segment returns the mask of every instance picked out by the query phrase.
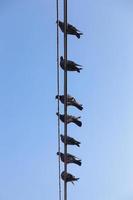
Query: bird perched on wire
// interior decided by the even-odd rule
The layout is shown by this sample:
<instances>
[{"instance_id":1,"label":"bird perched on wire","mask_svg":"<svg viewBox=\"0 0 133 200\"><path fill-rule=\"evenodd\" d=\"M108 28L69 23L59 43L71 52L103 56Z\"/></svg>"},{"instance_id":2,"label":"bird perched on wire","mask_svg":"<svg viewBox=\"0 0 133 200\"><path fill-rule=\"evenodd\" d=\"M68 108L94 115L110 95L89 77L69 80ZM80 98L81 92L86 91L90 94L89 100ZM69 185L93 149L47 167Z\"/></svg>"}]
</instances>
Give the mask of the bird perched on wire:
<instances>
[{"instance_id":1,"label":"bird perched on wire","mask_svg":"<svg viewBox=\"0 0 133 200\"><path fill-rule=\"evenodd\" d=\"M68 23L67 26L67 34L74 35L79 39L82 34L83 36L83 33L75 27L72 25ZM64 22L61 22L59 19L58 24L62 32L64 33Z\"/></svg>"},{"instance_id":2,"label":"bird perched on wire","mask_svg":"<svg viewBox=\"0 0 133 200\"><path fill-rule=\"evenodd\" d=\"M63 180L66 182L71 182L73 185L75 180L76 181L80 179L78 178L77 178L73 175L69 173L66 173L64 170L61 174L62 181Z\"/></svg>"},{"instance_id":3,"label":"bird perched on wire","mask_svg":"<svg viewBox=\"0 0 133 200\"><path fill-rule=\"evenodd\" d=\"M83 109L83 105L77 102L75 98L69 95L67 95L67 106L73 106L79 109L80 110L82 110ZM56 95L56 97L55 98L60 100L62 104L63 103L64 105L64 95Z\"/></svg>"},{"instance_id":4,"label":"bird perched on wire","mask_svg":"<svg viewBox=\"0 0 133 200\"><path fill-rule=\"evenodd\" d=\"M76 67L78 66L82 66L78 64L73 61L69 60L68 59L66 63L67 67L67 71L77 71L79 74L81 69L82 71L82 67ZM60 66L64 71L64 67L65 63L62 55L60 58Z\"/></svg>"},{"instance_id":5,"label":"bird perched on wire","mask_svg":"<svg viewBox=\"0 0 133 200\"><path fill-rule=\"evenodd\" d=\"M61 161L67 163L67 164L72 163L76 164L80 166L82 165L80 164L82 164L80 159L79 159L73 155L67 153L66 157L65 159L65 155L63 153L59 152L57 152L57 155L59 155L61 159Z\"/></svg>"},{"instance_id":6,"label":"bird perched on wire","mask_svg":"<svg viewBox=\"0 0 133 200\"><path fill-rule=\"evenodd\" d=\"M80 145L81 143L73 138L68 136L66 138L66 144L69 145L75 145L79 147L80 147ZM61 136L61 140L64 144L65 142L65 138L61 133L60 138Z\"/></svg>"},{"instance_id":7,"label":"bird perched on wire","mask_svg":"<svg viewBox=\"0 0 133 200\"><path fill-rule=\"evenodd\" d=\"M76 117L71 115L67 115L67 124L71 123L75 123L77 126L81 127L82 126L82 122L78 120L82 117ZM65 122L65 115L64 115L57 113L56 112L57 117L58 115L60 119L62 122Z\"/></svg>"}]
</instances>

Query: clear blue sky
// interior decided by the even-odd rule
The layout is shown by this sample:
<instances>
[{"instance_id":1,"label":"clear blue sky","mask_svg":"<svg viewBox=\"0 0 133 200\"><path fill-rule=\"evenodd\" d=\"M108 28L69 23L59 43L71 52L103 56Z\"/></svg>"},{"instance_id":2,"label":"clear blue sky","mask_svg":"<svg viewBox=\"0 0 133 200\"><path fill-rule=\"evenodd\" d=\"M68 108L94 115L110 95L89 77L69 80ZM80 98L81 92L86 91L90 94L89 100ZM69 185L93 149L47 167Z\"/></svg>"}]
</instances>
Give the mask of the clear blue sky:
<instances>
[{"instance_id":1,"label":"clear blue sky","mask_svg":"<svg viewBox=\"0 0 133 200\"><path fill-rule=\"evenodd\" d=\"M91 1L85 0L78 0L68 1L68 21L84 32L84 36L79 40L75 37L68 37L68 54L69 58L83 65L84 69L81 74L75 73L69 73L69 93L75 96L84 106L84 111L80 112L73 108L69 108L69 113L82 116L83 127L79 128L73 125L69 125L68 130L69 134L82 142L81 148L76 148L69 147L69 152L79 156L83 161L82 167L71 165L69 171L81 179L74 186L69 184L68 194L69 200L75 199L78 200L84 199L99 200L133 200L133 58L132 54L133 50L133 2L130 0L95 0ZM57 110L55 98L56 92L56 24L55 1L49 0L1 0L0 3L0 75L0 108L0 200L36 200L57 199L58 195L58 165L56 153L57 149L57 119L55 114ZM63 34L60 32L60 39L63 40ZM59 52L63 53L62 44ZM62 2L59 9L62 10ZM61 70L61 77L64 75ZM63 112L63 105L60 110ZM61 81L61 91L63 85Z\"/></svg>"}]
</instances>

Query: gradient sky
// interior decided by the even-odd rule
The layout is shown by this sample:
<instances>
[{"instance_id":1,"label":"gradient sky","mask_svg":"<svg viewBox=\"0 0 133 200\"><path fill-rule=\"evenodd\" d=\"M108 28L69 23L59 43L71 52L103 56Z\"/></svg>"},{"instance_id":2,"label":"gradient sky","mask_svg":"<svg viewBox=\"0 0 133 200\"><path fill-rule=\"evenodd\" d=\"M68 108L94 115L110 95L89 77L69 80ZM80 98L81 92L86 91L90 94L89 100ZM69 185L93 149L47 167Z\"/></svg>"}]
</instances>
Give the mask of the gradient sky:
<instances>
[{"instance_id":1,"label":"gradient sky","mask_svg":"<svg viewBox=\"0 0 133 200\"><path fill-rule=\"evenodd\" d=\"M81 114L83 125L82 129L72 124L68 126L68 131L70 135L81 141L81 148L69 147L69 152L82 158L83 163L82 167L72 165L67 168L70 172L81 179L74 186L70 183L68 186L68 200L74 199L79 200L83 199L100 200L133 200L133 58L132 54L133 50L133 2L130 0L100 0L87 1L76 0L68 1L68 21L84 32L84 36L79 40L72 36L68 36L68 57L85 66L80 74L76 73L68 73L68 91L72 95L84 105L84 109L82 113L74 108L69 108L68 112L77 116ZM57 110L57 105L55 100L56 90L56 14L55 1L49 0L1 0L0 3L0 74L0 128L0 200L35 200L58 199L58 165L56 153L57 151L57 118L55 114ZM64 35L60 32L61 47L60 48L60 55L63 55L62 41ZM60 17L62 20L62 1L60 1ZM61 93L63 86L63 82L61 81ZM63 73L61 70L61 79L62 81ZM63 112L63 107L61 104L61 112ZM61 123L61 129L63 133L63 127Z\"/></svg>"}]
</instances>

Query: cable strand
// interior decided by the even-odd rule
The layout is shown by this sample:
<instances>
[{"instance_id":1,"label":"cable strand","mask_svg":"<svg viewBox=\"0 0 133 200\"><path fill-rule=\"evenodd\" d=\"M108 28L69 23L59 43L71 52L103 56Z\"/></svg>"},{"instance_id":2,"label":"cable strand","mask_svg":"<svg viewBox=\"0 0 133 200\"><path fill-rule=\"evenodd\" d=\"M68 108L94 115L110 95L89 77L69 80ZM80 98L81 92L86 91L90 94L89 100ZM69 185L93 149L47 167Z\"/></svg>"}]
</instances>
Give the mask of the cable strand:
<instances>
[{"instance_id":1,"label":"cable strand","mask_svg":"<svg viewBox=\"0 0 133 200\"><path fill-rule=\"evenodd\" d=\"M58 97L57 104L57 110L59 114L60 112L60 104L59 100L60 90L60 79L59 64L59 29L58 25L59 17L59 0L56 0L56 6L57 22L57 40L56 38L57 42L57 93ZM61 176L60 178L61 171L61 167L60 156L58 156L58 176L59 174L58 179L58 190L59 200L61 200ZM58 115L58 123L57 121L58 125L57 124L58 131L58 152L60 152L60 120Z\"/></svg>"}]
</instances>

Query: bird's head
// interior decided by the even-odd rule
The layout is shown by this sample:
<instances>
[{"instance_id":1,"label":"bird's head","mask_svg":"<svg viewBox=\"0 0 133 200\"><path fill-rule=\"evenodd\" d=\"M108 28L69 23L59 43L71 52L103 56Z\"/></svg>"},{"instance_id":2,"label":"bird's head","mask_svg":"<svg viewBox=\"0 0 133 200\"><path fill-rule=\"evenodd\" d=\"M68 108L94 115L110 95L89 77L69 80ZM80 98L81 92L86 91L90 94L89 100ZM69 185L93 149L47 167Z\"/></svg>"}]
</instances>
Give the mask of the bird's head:
<instances>
[{"instance_id":1,"label":"bird's head","mask_svg":"<svg viewBox=\"0 0 133 200\"><path fill-rule=\"evenodd\" d=\"M57 152L58 157L59 156L63 156L63 153L59 152Z\"/></svg>"},{"instance_id":2,"label":"bird's head","mask_svg":"<svg viewBox=\"0 0 133 200\"><path fill-rule=\"evenodd\" d=\"M56 94L55 99L60 99L60 95L57 95Z\"/></svg>"},{"instance_id":3,"label":"bird's head","mask_svg":"<svg viewBox=\"0 0 133 200\"><path fill-rule=\"evenodd\" d=\"M63 61L63 56L61 56L60 59L60 61Z\"/></svg>"},{"instance_id":4,"label":"bird's head","mask_svg":"<svg viewBox=\"0 0 133 200\"><path fill-rule=\"evenodd\" d=\"M59 114L60 113L56 112L56 115L59 116Z\"/></svg>"},{"instance_id":5,"label":"bird's head","mask_svg":"<svg viewBox=\"0 0 133 200\"><path fill-rule=\"evenodd\" d=\"M60 136L62 139L64 137L61 133Z\"/></svg>"},{"instance_id":6,"label":"bird's head","mask_svg":"<svg viewBox=\"0 0 133 200\"><path fill-rule=\"evenodd\" d=\"M56 20L56 24L61 24L62 22L60 20Z\"/></svg>"},{"instance_id":7,"label":"bird's head","mask_svg":"<svg viewBox=\"0 0 133 200\"><path fill-rule=\"evenodd\" d=\"M64 176L65 175L65 171L62 171L61 176Z\"/></svg>"},{"instance_id":8,"label":"bird's head","mask_svg":"<svg viewBox=\"0 0 133 200\"><path fill-rule=\"evenodd\" d=\"M57 152L57 155L60 155L60 152Z\"/></svg>"}]
</instances>

